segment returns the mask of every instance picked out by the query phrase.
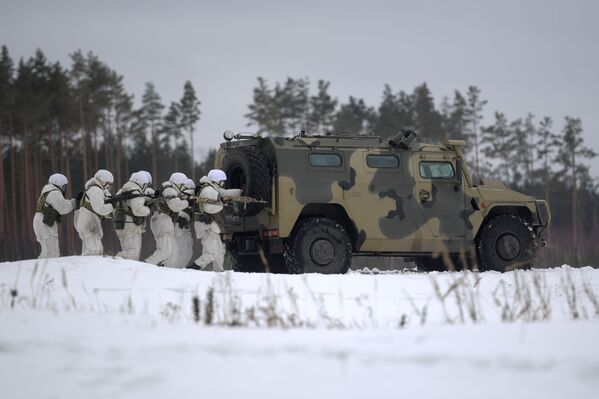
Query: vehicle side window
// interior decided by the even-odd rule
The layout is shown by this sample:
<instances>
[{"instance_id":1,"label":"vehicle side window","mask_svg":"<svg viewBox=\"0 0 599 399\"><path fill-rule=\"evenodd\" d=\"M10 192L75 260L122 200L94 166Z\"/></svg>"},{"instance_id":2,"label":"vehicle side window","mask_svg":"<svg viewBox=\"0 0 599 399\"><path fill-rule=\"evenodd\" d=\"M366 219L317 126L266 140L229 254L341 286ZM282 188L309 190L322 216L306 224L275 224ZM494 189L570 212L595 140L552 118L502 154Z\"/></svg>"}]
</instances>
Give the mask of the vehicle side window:
<instances>
[{"instance_id":1,"label":"vehicle side window","mask_svg":"<svg viewBox=\"0 0 599 399\"><path fill-rule=\"evenodd\" d=\"M452 179L455 175L454 169L452 163L447 161L421 161L419 164L419 173L422 178L441 179Z\"/></svg>"},{"instance_id":2,"label":"vehicle side window","mask_svg":"<svg viewBox=\"0 0 599 399\"><path fill-rule=\"evenodd\" d=\"M368 167L373 168L397 168L399 165L399 159L396 155L388 154L369 154L366 158L366 162Z\"/></svg>"},{"instance_id":3,"label":"vehicle side window","mask_svg":"<svg viewBox=\"0 0 599 399\"><path fill-rule=\"evenodd\" d=\"M339 154L329 153L310 153L309 156L309 162L311 166L318 167L338 167L342 165L342 159Z\"/></svg>"}]
</instances>

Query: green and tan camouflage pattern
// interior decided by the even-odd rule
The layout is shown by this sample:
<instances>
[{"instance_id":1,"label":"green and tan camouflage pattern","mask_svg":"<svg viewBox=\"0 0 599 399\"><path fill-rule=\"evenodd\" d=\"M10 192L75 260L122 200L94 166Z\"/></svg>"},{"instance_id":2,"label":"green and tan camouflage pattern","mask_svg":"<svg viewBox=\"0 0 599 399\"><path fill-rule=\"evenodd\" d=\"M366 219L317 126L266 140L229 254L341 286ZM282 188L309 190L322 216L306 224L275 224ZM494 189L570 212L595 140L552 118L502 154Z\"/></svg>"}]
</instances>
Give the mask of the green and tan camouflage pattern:
<instances>
[{"instance_id":1,"label":"green and tan camouflage pattern","mask_svg":"<svg viewBox=\"0 0 599 399\"><path fill-rule=\"evenodd\" d=\"M390 146L385 139L371 136L357 137L316 136L291 139L279 137L235 141L221 145L216 158L216 167L220 167L230 146L259 145L276 161L276 174L273 179L272 197L269 206L256 216L240 225L227 227L229 231L236 232L278 228L280 238L288 237L305 207L311 204L336 204L344 209L359 235L354 243L355 252L396 253L430 253L442 251L458 252L471 249L478 230L490 213L505 210L527 213L539 240L549 220L542 224L537 215L537 202L535 198L509 189L499 181L488 181L481 185L473 185L466 163L462 162L463 178L433 179L421 177L418 170L420 161L446 161L452 164L454 171L458 171L457 164L463 158L462 149L464 142L452 139L441 145L412 143L409 149L399 149ZM372 168L367 165L366 158L368 154L392 154L399 158L399 167L394 169ZM338 167L318 167L308 164L309 153L336 153L342 157L342 165Z\"/></svg>"}]
</instances>

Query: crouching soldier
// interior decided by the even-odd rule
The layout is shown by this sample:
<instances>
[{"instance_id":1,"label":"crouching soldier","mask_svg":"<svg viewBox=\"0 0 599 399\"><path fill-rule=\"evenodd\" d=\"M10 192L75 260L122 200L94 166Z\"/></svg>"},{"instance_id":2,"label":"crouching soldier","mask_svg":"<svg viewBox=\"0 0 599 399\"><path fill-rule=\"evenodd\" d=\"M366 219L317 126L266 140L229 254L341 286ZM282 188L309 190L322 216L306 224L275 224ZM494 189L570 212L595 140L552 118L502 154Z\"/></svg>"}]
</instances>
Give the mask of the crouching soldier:
<instances>
[{"instance_id":1,"label":"crouching soldier","mask_svg":"<svg viewBox=\"0 0 599 399\"><path fill-rule=\"evenodd\" d=\"M66 200L64 196L68 180L63 174L54 174L49 177L48 182L43 188L37 204L36 211L33 221L33 227L37 240L41 246L41 253L38 258L51 258L60 256L58 228L61 219L61 215L65 215L74 210L76 203L76 199Z\"/></svg>"},{"instance_id":2,"label":"crouching soldier","mask_svg":"<svg viewBox=\"0 0 599 399\"><path fill-rule=\"evenodd\" d=\"M174 225L180 212L188 207L188 201L180 198L182 192L185 188L187 177L182 173L177 172L172 174L169 181L163 183L163 189L159 198L156 199L157 203L156 210L151 219L150 225L156 241L156 249L154 253L144 261L152 264L159 265L165 265L165 263L173 254L176 249L174 239Z\"/></svg>"},{"instance_id":3,"label":"crouching soldier","mask_svg":"<svg viewBox=\"0 0 599 399\"><path fill-rule=\"evenodd\" d=\"M202 255L194 261L193 268L204 269L212 263L213 271L223 272L223 267L225 252L225 248L220 236L221 231L219 226L215 220L215 216L223 209L223 205L219 202L223 199L239 197L242 191L238 189L224 189L223 185L227 178L224 171L217 169L213 169L205 176L200 179L200 185L197 205L194 214L194 226L196 234L196 238L201 241L202 249ZM202 202L203 198L207 202Z\"/></svg>"},{"instance_id":4,"label":"crouching soldier","mask_svg":"<svg viewBox=\"0 0 599 399\"><path fill-rule=\"evenodd\" d=\"M116 255L126 259L139 260L142 243L142 232L146 217L150 214L150 209L145 204L146 198L145 191L149 183L147 176L141 172L137 172L132 174L128 182L124 184L113 199L119 199L116 201L113 219L116 233L121 244L121 251Z\"/></svg>"},{"instance_id":5,"label":"crouching soldier","mask_svg":"<svg viewBox=\"0 0 599 399\"><path fill-rule=\"evenodd\" d=\"M112 173L106 170L101 169L96 172L93 178L89 179L85 184L85 190L82 195L80 202L80 208L75 215L75 227L82 241L82 255L103 255L103 250L102 241L103 234L101 222L113 212L113 207L110 203L106 203L106 199L109 198L109 192L114 180Z\"/></svg>"}]
</instances>

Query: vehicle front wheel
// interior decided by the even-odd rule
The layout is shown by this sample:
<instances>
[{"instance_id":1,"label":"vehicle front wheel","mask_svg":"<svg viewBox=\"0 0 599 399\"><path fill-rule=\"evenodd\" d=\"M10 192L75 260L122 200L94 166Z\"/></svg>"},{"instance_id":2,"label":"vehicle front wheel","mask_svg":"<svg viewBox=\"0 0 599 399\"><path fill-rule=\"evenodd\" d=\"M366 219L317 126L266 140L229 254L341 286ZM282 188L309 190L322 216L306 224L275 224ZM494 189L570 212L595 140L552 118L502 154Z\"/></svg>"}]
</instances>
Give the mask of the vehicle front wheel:
<instances>
[{"instance_id":1,"label":"vehicle front wheel","mask_svg":"<svg viewBox=\"0 0 599 399\"><path fill-rule=\"evenodd\" d=\"M479 234L476 244L478 263L480 271L491 270L503 272L512 270L518 268L528 268L532 266L536 255L537 245L534 233L530 224L520 217L512 214L504 214L493 217L485 224Z\"/></svg>"},{"instance_id":2,"label":"vehicle front wheel","mask_svg":"<svg viewBox=\"0 0 599 399\"><path fill-rule=\"evenodd\" d=\"M330 219L322 217L310 217L300 221L293 231L291 236L286 242L284 255L287 272L292 274L316 272L326 274L338 274L347 272L351 264L352 250L350 239L345 229L338 223Z\"/></svg>"}]
</instances>

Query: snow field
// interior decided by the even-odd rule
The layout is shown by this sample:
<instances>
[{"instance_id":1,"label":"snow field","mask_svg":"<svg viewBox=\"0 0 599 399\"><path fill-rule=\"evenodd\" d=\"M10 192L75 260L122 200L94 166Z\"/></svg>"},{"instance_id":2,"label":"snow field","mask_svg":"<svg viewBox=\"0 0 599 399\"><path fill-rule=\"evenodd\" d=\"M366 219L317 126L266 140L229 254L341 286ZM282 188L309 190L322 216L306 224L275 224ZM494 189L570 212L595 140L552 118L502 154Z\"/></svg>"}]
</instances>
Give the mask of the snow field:
<instances>
[{"instance_id":1,"label":"snow field","mask_svg":"<svg viewBox=\"0 0 599 399\"><path fill-rule=\"evenodd\" d=\"M71 257L39 262L33 260L0 264L0 398L100 398L217 397L221 398L390 397L503 397L594 398L599 387L599 329L596 296L599 291L599 270L562 268L504 273L350 273L342 276L308 275L301 276L204 272L158 268L143 263L100 257ZM194 315L194 296L200 304Z\"/></svg>"}]
</instances>

